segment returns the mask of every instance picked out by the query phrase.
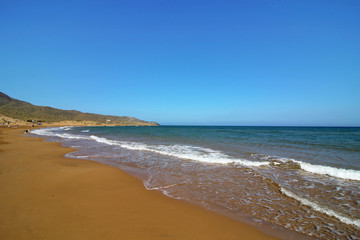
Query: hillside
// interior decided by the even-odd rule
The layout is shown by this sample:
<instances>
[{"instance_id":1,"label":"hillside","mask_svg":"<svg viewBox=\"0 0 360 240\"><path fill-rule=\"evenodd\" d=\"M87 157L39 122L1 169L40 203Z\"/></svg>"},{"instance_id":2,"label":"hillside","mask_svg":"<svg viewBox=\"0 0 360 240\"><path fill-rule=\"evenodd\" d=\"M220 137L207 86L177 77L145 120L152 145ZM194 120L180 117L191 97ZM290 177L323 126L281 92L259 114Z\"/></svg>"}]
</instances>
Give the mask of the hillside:
<instances>
[{"instance_id":1,"label":"hillside","mask_svg":"<svg viewBox=\"0 0 360 240\"><path fill-rule=\"evenodd\" d=\"M50 107L32 105L30 103L12 98L5 94L0 91L0 114L11 118L18 119L24 121L29 121L33 120L37 122L51 123L64 122L64 121L71 122L88 122L95 123L93 125L109 125L132 126L154 126L158 125L157 123L140 120L132 117L123 116L99 115L101 114L85 113L74 110L63 110Z\"/></svg>"}]
</instances>

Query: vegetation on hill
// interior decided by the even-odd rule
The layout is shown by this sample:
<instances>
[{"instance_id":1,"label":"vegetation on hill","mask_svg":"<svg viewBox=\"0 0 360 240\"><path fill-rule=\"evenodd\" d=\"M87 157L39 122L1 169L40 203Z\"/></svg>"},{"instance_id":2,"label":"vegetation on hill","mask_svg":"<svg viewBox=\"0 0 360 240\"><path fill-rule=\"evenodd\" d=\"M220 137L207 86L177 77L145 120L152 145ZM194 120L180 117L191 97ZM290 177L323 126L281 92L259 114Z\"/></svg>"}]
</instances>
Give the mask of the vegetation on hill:
<instances>
[{"instance_id":1,"label":"vegetation on hill","mask_svg":"<svg viewBox=\"0 0 360 240\"><path fill-rule=\"evenodd\" d=\"M116 116L95 114L89 113L85 113L73 110L63 110L50 107L39 106L33 105L27 102L21 101L10 97L4 93L0 92L0 114L9 117L25 121L29 121L33 120L37 122L41 122L52 123L64 121L89 121L94 122L100 125L106 124L109 125L119 125L128 126L133 125L137 126L142 125L150 125L154 126L158 125L157 123L140 120L135 118L126 116L122 117Z\"/></svg>"}]
</instances>

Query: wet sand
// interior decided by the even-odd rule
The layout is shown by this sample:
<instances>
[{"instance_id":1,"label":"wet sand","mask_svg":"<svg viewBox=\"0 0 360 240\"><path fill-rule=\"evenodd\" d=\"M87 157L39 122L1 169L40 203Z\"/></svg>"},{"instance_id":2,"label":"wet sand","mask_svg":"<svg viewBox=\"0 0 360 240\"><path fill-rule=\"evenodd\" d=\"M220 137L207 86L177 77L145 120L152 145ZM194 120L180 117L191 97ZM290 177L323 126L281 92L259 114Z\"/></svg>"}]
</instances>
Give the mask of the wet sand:
<instances>
[{"instance_id":1,"label":"wet sand","mask_svg":"<svg viewBox=\"0 0 360 240\"><path fill-rule=\"evenodd\" d=\"M169 198L158 192L146 190L140 180L128 175L116 168L90 161L64 158L64 154L74 150L62 147L59 143L44 142L41 138L23 137L23 129L0 128L0 240L31 239L177 239L275 239L250 226L245 224L203 209L185 202Z\"/></svg>"}]
</instances>

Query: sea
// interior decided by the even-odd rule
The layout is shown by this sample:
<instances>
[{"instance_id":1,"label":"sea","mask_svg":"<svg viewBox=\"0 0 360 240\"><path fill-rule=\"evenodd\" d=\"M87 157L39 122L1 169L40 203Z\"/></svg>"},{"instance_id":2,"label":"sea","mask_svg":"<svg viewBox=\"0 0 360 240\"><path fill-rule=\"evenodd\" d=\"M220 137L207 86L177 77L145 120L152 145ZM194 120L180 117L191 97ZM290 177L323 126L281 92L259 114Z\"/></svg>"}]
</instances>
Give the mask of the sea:
<instances>
[{"instance_id":1,"label":"sea","mask_svg":"<svg viewBox=\"0 0 360 240\"><path fill-rule=\"evenodd\" d=\"M78 150L65 155L69 158L92 160L119 168L141 179L146 189L152 191L159 191L169 197L184 200L211 210L250 224L264 231L283 239L360 239L360 128L344 127L261 127L199 126L109 127L62 127L37 129L32 131L32 135L44 137L49 141L56 141Z\"/></svg>"}]
</instances>

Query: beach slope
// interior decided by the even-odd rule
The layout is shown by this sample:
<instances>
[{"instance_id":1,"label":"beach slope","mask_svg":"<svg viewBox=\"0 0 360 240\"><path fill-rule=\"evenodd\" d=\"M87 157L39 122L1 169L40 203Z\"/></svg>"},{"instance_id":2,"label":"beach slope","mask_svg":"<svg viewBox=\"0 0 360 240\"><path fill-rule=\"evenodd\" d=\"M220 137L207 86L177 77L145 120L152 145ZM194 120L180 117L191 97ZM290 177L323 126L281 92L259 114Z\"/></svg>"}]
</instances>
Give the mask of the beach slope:
<instances>
[{"instance_id":1,"label":"beach slope","mask_svg":"<svg viewBox=\"0 0 360 240\"><path fill-rule=\"evenodd\" d=\"M157 192L145 190L140 180L130 176L118 169L94 162L84 160L68 159L62 156L73 149L61 147L59 143L45 142L40 138L24 137L21 129L0 128L0 239L4 240L29 239L99 239L103 240L110 239L273 239L250 226L178 200L171 199Z\"/></svg>"}]
</instances>

